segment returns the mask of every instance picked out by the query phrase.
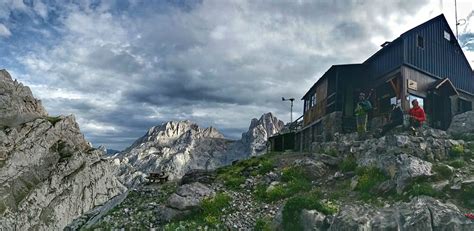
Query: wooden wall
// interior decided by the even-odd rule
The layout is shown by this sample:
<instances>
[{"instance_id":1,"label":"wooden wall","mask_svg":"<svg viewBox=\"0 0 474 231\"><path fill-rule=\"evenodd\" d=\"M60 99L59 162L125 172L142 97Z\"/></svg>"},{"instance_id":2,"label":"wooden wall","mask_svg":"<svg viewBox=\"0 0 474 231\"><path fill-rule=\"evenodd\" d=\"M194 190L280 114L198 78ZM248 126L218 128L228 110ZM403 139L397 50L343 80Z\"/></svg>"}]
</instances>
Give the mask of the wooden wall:
<instances>
[{"instance_id":1,"label":"wooden wall","mask_svg":"<svg viewBox=\"0 0 474 231\"><path fill-rule=\"evenodd\" d=\"M304 126L308 125L322 117L326 112L326 108L327 86L327 82L328 84L327 78L324 78L319 84L316 88L315 95L316 93L316 104L312 107L304 114L303 125ZM308 98L311 98L311 95L309 95Z\"/></svg>"}]
</instances>

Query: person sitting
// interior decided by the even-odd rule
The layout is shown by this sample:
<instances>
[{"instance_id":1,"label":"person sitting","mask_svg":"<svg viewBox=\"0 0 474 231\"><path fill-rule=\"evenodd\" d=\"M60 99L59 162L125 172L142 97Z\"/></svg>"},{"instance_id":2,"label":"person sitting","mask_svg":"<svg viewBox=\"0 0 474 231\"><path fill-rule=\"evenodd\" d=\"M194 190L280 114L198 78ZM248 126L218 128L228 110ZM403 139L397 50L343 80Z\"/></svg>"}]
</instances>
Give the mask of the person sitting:
<instances>
[{"instance_id":1,"label":"person sitting","mask_svg":"<svg viewBox=\"0 0 474 231\"><path fill-rule=\"evenodd\" d=\"M390 122L383 126L380 136L384 136L386 133L387 132L392 129L399 125L402 125L403 123L403 112L399 105L393 104L392 105L392 109L389 120L390 120Z\"/></svg>"},{"instance_id":2,"label":"person sitting","mask_svg":"<svg viewBox=\"0 0 474 231\"><path fill-rule=\"evenodd\" d=\"M426 115L423 109L423 108L420 107L418 102L415 98L412 102L412 106L414 106L409 110L410 122L411 129L416 132L416 128L420 128L423 124L424 121L426 121Z\"/></svg>"}]
</instances>

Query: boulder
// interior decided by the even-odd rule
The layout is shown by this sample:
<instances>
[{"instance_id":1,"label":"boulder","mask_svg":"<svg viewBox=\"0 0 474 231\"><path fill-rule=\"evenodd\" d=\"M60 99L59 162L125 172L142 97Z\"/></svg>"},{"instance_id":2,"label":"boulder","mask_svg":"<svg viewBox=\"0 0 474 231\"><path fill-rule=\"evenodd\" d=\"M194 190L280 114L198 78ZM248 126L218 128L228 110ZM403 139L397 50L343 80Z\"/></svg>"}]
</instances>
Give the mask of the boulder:
<instances>
[{"instance_id":1,"label":"boulder","mask_svg":"<svg viewBox=\"0 0 474 231\"><path fill-rule=\"evenodd\" d=\"M448 129L448 133L449 133L453 135L459 135L469 133L474 133L474 111L469 111L454 116L451 123L449 128Z\"/></svg>"},{"instance_id":2,"label":"boulder","mask_svg":"<svg viewBox=\"0 0 474 231\"><path fill-rule=\"evenodd\" d=\"M188 172L181 178L180 185L182 185L189 184L195 182L199 182L205 184L209 184L215 181L216 175L215 171L203 170L195 169L197 170L192 170Z\"/></svg>"},{"instance_id":3,"label":"boulder","mask_svg":"<svg viewBox=\"0 0 474 231\"><path fill-rule=\"evenodd\" d=\"M304 158L298 159L293 162L293 166L294 166L302 170L309 179L316 180L318 180L328 172L328 167L324 164L311 158L306 157Z\"/></svg>"},{"instance_id":4,"label":"boulder","mask_svg":"<svg viewBox=\"0 0 474 231\"><path fill-rule=\"evenodd\" d=\"M198 182L194 182L194 183L183 185L178 188L176 192L172 194L166 203L168 207L179 210L188 210L196 208L200 205L201 201L205 198L214 196L215 192L211 189L204 185Z\"/></svg>"},{"instance_id":5,"label":"boulder","mask_svg":"<svg viewBox=\"0 0 474 231\"><path fill-rule=\"evenodd\" d=\"M455 205L448 203L444 203L430 197L421 196L412 199L409 203L399 203L383 208L377 208L366 205L344 205L336 215L330 225L329 230L454 230L474 230L474 221L467 219L463 215ZM314 221L310 220L307 223L317 223L321 219L315 216ZM306 216L308 219L312 216Z\"/></svg>"},{"instance_id":6,"label":"boulder","mask_svg":"<svg viewBox=\"0 0 474 231\"><path fill-rule=\"evenodd\" d=\"M316 210L309 210L303 209L300 216L301 221L300 222L303 226L303 230L311 231L318 230L316 231L323 230L327 230L329 226L326 215L325 215L321 213Z\"/></svg>"}]
</instances>

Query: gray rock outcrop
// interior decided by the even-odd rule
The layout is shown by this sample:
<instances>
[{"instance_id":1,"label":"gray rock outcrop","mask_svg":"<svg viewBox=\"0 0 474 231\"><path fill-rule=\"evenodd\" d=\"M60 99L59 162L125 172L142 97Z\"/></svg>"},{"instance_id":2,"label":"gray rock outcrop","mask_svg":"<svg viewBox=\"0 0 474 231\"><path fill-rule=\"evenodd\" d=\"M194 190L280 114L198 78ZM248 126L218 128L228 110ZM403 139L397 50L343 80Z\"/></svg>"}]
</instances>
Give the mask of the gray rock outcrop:
<instances>
[{"instance_id":1,"label":"gray rock outcrop","mask_svg":"<svg viewBox=\"0 0 474 231\"><path fill-rule=\"evenodd\" d=\"M119 174L123 182L129 185L135 185L144 181L144 179L149 172L166 172L171 180L180 178L187 172L193 169L214 169L225 162L225 154L229 149L231 141L224 139L223 135L213 128L201 128L196 124L189 121L172 122L174 121L150 128L148 132L123 152L117 155L115 162L119 168Z\"/></svg>"},{"instance_id":2,"label":"gray rock outcrop","mask_svg":"<svg viewBox=\"0 0 474 231\"><path fill-rule=\"evenodd\" d=\"M158 219L162 222L167 222L178 217L183 216L190 213L194 210L200 207L202 201L206 198L211 198L215 195L215 191L211 189L205 185L198 182L195 182L190 184L186 184L179 187L176 192L171 195L165 203L158 208L157 213Z\"/></svg>"},{"instance_id":3,"label":"gray rock outcrop","mask_svg":"<svg viewBox=\"0 0 474 231\"><path fill-rule=\"evenodd\" d=\"M47 116L47 112L43 107L40 101L34 98L30 89L12 78L6 70L2 69L0 72L0 127L13 127L22 123L27 122L39 117Z\"/></svg>"},{"instance_id":4,"label":"gray rock outcrop","mask_svg":"<svg viewBox=\"0 0 474 231\"><path fill-rule=\"evenodd\" d=\"M452 134L457 135L468 133L474 133L474 111L469 111L454 116L448 130L448 133Z\"/></svg>"},{"instance_id":5,"label":"gray rock outcrop","mask_svg":"<svg viewBox=\"0 0 474 231\"><path fill-rule=\"evenodd\" d=\"M268 138L282 130L284 126L284 122L278 119L271 113L265 113L258 119L254 118L251 122L248 131L242 134L241 142L245 152L248 152L250 156L255 156L260 154L265 153Z\"/></svg>"},{"instance_id":6,"label":"gray rock outcrop","mask_svg":"<svg viewBox=\"0 0 474 231\"><path fill-rule=\"evenodd\" d=\"M131 146L119 154L115 158L115 162L119 169L118 174L123 182L128 185L136 185L144 181L149 172L164 172L169 175L169 179L178 179L184 176L188 172L192 170L212 170L218 167L230 164L234 161L244 159L254 155L262 154L266 149L266 141L268 137L280 131L283 126L283 122L279 120L270 113L262 115L260 119L253 119L248 132L242 134L242 139L237 141L228 140L218 131L214 128L201 128L196 124L189 121L182 121L176 122L172 121L150 128L148 132Z\"/></svg>"},{"instance_id":7,"label":"gray rock outcrop","mask_svg":"<svg viewBox=\"0 0 474 231\"><path fill-rule=\"evenodd\" d=\"M125 190L124 186L115 178L112 163L102 158L103 153L90 147L89 143L85 140L73 116L63 116L52 119L42 117L46 114L39 101L33 98L28 88L16 83L12 84L10 78L5 78L5 72L0 82L0 91L8 95L1 100L9 99L2 109L14 117L23 118L28 118L28 123L17 119L12 124L8 118L8 128L0 128L0 230L61 230L70 222L85 212L119 194ZM24 104L16 105L18 100L24 100ZM11 86L15 86L15 90L11 92ZM5 117L0 118L4 122Z\"/></svg>"},{"instance_id":8,"label":"gray rock outcrop","mask_svg":"<svg viewBox=\"0 0 474 231\"><path fill-rule=\"evenodd\" d=\"M397 203L388 207L378 209L367 205L344 205L334 217L330 223L329 230L429 230L474 230L474 222L464 217L457 207L449 203L443 203L438 200L424 196L413 198L409 203ZM308 224L314 224L311 227L305 226L306 230L327 230L322 228L325 223L323 222L325 218L323 214L313 215L310 213L303 213L304 217L301 219L306 219Z\"/></svg>"}]
</instances>

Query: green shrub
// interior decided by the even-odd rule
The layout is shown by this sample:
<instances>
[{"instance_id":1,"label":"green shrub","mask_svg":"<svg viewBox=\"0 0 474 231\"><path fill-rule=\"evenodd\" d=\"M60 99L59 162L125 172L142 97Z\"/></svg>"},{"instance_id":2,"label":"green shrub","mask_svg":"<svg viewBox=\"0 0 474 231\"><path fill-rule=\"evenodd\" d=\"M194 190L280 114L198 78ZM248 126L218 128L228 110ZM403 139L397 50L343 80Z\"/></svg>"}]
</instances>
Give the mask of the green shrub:
<instances>
[{"instance_id":1,"label":"green shrub","mask_svg":"<svg viewBox=\"0 0 474 231\"><path fill-rule=\"evenodd\" d=\"M270 222L269 218L261 218L257 219L254 227L254 231L270 231L272 230L271 225L271 220Z\"/></svg>"},{"instance_id":2,"label":"green shrub","mask_svg":"<svg viewBox=\"0 0 474 231\"><path fill-rule=\"evenodd\" d=\"M464 206L470 209L474 209L474 188L470 187L463 187L461 191L460 198L463 205Z\"/></svg>"},{"instance_id":3,"label":"green shrub","mask_svg":"<svg viewBox=\"0 0 474 231\"><path fill-rule=\"evenodd\" d=\"M464 146L460 144L456 144L458 145L454 145L451 147L450 154L451 157L461 157L464 153Z\"/></svg>"},{"instance_id":4,"label":"green shrub","mask_svg":"<svg viewBox=\"0 0 474 231\"><path fill-rule=\"evenodd\" d=\"M221 210L229 205L231 200L231 197L225 193L218 193L214 198L204 199L201 204L202 211L204 215L218 216L221 212Z\"/></svg>"},{"instance_id":5,"label":"green shrub","mask_svg":"<svg viewBox=\"0 0 474 231\"><path fill-rule=\"evenodd\" d=\"M308 176L305 173L302 168L294 167L287 167L282 170L282 181L287 182L303 179L305 180L309 180Z\"/></svg>"},{"instance_id":6,"label":"green shrub","mask_svg":"<svg viewBox=\"0 0 474 231\"><path fill-rule=\"evenodd\" d=\"M268 159L264 159L259 166L258 173L263 175L273 170L274 168L274 163L273 161Z\"/></svg>"},{"instance_id":7,"label":"green shrub","mask_svg":"<svg viewBox=\"0 0 474 231\"><path fill-rule=\"evenodd\" d=\"M267 192L267 187L262 184L257 186L254 192L256 198L266 202L271 202L279 200L285 198L287 198L297 193L310 190L312 186L310 181L302 169L294 167L290 167L288 168L284 168L282 172L282 181L286 184L281 184L276 186L272 189Z\"/></svg>"},{"instance_id":8,"label":"green shrub","mask_svg":"<svg viewBox=\"0 0 474 231\"><path fill-rule=\"evenodd\" d=\"M337 157L339 153L336 149L332 148L325 151L327 152L324 152L328 155L332 156Z\"/></svg>"},{"instance_id":9,"label":"green shrub","mask_svg":"<svg viewBox=\"0 0 474 231\"><path fill-rule=\"evenodd\" d=\"M239 186L245 182L245 178L242 174L243 169L245 168L238 166L229 166L224 168L218 169L217 173L218 173L217 179L222 181L224 184L226 186L233 189L239 189Z\"/></svg>"},{"instance_id":10,"label":"green shrub","mask_svg":"<svg viewBox=\"0 0 474 231\"><path fill-rule=\"evenodd\" d=\"M274 162L266 156L260 157L253 157L249 159L245 160L239 161L233 165L224 167L217 169L218 177L219 180L223 181L224 185L232 189L239 189L239 186L245 182L246 176L242 173L247 172L249 174L254 176L260 174L264 174L269 172L274 169Z\"/></svg>"},{"instance_id":11,"label":"green shrub","mask_svg":"<svg viewBox=\"0 0 474 231\"><path fill-rule=\"evenodd\" d=\"M48 116L47 118L46 116L46 120L50 122L53 126L58 122L61 121L61 117L57 116L56 117L52 117Z\"/></svg>"},{"instance_id":12,"label":"green shrub","mask_svg":"<svg viewBox=\"0 0 474 231\"><path fill-rule=\"evenodd\" d=\"M311 193L306 193L308 194L298 195L289 199L285 204L282 212L283 222L283 226L284 230L302 230L302 226L300 223L301 210L305 209L312 210L316 210L326 215L333 214L338 210L332 206L329 206L320 202L317 196Z\"/></svg>"},{"instance_id":13,"label":"green shrub","mask_svg":"<svg viewBox=\"0 0 474 231\"><path fill-rule=\"evenodd\" d=\"M434 173L435 172L438 179L449 179L452 177L453 173L453 171L447 166L443 164L435 164L432 169L433 169Z\"/></svg>"},{"instance_id":14,"label":"green shrub","mask_svg":"<svg viewBox=\"0 0 474 231\"><path fill-rule=\"evenodd\" d=\"M339 169L343 172L347 172L356 170L357 166L357 164L356 160L353 156L349 156L343 160L339 165Z\"/></svg>"},{"instance_id":15,"label":"green shrub","mask_svg":"<svg viewBox=\"0 0 474 231\"><path fill-rule=\"evenodd\" d=\"M192 213L185 217L180 220L176 220L172 222L165 225L164 230L201 230L205 226L210 226L211 230L220 230L221 225L220 218L223 209L228 207L231 201L231 197L225 193L218 193L215 197L211 198L204 199L200 205L200 209L196 210Z\"/></svg>"},{"instance_id":16,"label":"green shrub","mask_svg":"<svg viewBox=\"0 0 474 231\"><path fill-rule=\"evenodd\" d=\"M388 180L388 178L382 171L375 167L361 167L356 169L356 173L359 177L357 187L356 185L356 190L360 192L363 198L364 199L368 199L372 197L372 195L370 195L370 191L377 185L382 182L386 180Z\"/></svg>"},{"instance_id":17,"label":"green shrub","mask_svg":"<svg viewBox=\"0 0 474 231\"><path fill-rule=\"evenodd\" d=\"M470 141L474 141L474 133L466 133L462 134L459 134L453 135L453 139L459 140Z\"/></svg>"},{"instance_id":18,"label":"green shrub","mask_svg":"<svg viewBox=\"0 0 474 231\"><path fill-rule=\"evenodd\" d=\"M457 160L450 161L448 164L453 167L456 168L460 168L464 167L466 163L465 162L465 161L461 159L457 159Z\"/></svg>"},{"instance_id":19,"label":"green shrub","mask_svg":"<svg viewBox=\"0 0 474 231\"><path fill-rule=\"evenodd\" d=\"M414 183L409 187L408 194L412 196L417 196L424 195L434 197L438 197L440 194L433 188L431 184L424 182L420 183Z\"/></svg>"}]
</instances>

